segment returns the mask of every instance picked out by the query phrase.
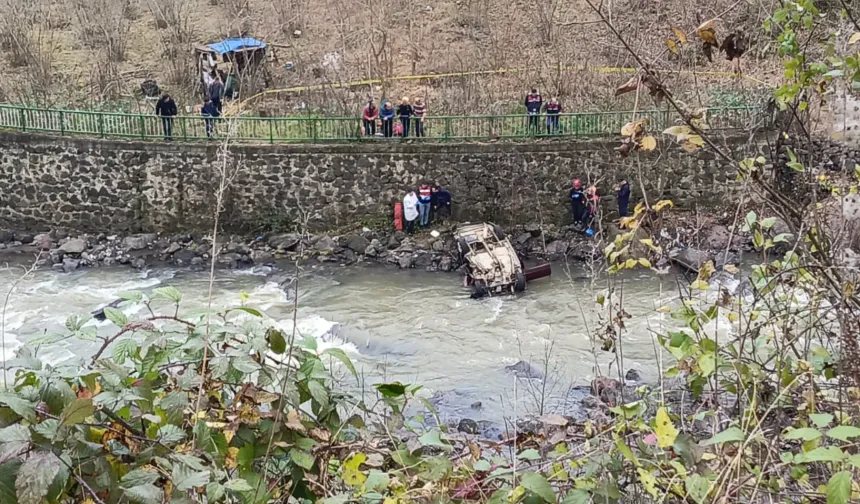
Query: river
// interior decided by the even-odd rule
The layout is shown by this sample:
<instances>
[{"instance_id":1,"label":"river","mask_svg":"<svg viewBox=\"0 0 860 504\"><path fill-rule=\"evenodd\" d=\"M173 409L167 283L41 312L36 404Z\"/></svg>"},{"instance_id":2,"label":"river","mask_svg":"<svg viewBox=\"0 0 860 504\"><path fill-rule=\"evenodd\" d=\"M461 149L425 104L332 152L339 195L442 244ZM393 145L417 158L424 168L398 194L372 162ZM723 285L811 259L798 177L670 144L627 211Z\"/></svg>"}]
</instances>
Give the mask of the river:
<instances>
[{"instance_id":1,"label":"river","mask_svg":"<svg viewBox=\"0 0 860 504\"><path fill-rule=\"evenodd\" d=\"M556 407L563 411L566 392L571 386L588 386L593 376L594 359L588 334L599 326L601 316L595 298L606 290L606 279L592 283L584 269L575 266L568 274L563 264L554 264L553 277L533 282L523 296L471 300L458 275L397 270L376 266L345 268L321 266L304 270L299 286L298 330L317 339L321 346L343 347L369 383L391 380L423 385L428 395L435 394L442 414L452 418L461 416L497 422L502 418L535 409L533 395L521 381L515 395L515 376L504 368L524 359L546 373ZM38 271L17 286L6 309L5 357L10 358L16 348L37 336L64 331L64 322L70 314L85 314L115 299L117 292L136 290L147 291L170 284L184 293L184 308L203 305L208 287L208 273L181 269L159 268L141 272L125 267L79 270L68 275L49 270ZM664 322L654 309L676 298L674 275L658 276L652 271L628 272L623 281L624 309L632 315L622 336L625 367L639 370L644 381L657 380L654 344L649 328L656 330ZM248 294L247 304L265 310L269 316L291 326L291 304L275 283L253 270L219 271L215 283L214 306L236 306L243 291ZM90 356L99 344L76 341L55 344L40 352L43 359L53 363ZM4 296L21 269L11 266L0 271L0 296ZM598 350L598 357L605 375L611 355ZM92 321L104 334L111 331L109 323ZM483 403L480 409L471 408L475 402ZM131 318L134 308L125 307Z\"/></svg>"}]
</instances>

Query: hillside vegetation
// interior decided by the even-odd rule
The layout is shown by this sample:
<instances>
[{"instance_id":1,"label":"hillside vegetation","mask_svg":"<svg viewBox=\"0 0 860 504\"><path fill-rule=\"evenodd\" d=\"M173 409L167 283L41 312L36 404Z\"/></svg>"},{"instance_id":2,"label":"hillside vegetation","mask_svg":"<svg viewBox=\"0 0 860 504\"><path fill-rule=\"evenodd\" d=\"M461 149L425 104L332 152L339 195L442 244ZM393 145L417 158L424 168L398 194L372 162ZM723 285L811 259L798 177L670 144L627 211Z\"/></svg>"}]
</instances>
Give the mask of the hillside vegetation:
<instances>
[{"instance_id":1,"label":"hillside vegetation","mask_svg":"<svg viewBox=\"0 0 860 504\"><path fill-rule=\"evenodd\" d=\"M272 45L265 81L269 90L302 85L323 85L373 78L517 68L516 72L455 78L409 80L300 93L281 93L253 103L260 109L285 112L305 103L333 112L353 113L368 94L378 97L426 96L433 111L485 113L513 111L527 89L536 86L547 95L558 95L569 109L633 108L635 96L615 100L612 93L630 74L586 71L576 67L637 67L623 46L602 24L586 0L443 0L437 1L361 0L2 0L2 58L8 79L0 94L0 101L69 106L134 109L141 82L152 78L179 97L182 104L196 103L193 46L230 36L251 35ZM782 76L774 41L760 27L777 1L720 0L705 2L638 0L611 0L603 2L608 15L632 45L647 54L656 68L686 72L678 77L667 73L670 82L698 104L733 104L753 95ZM717 17L718 38L738 29L751 37L751 47L741 60L729 61L719 52L709 64L693 33L702 21ZM824 3L821 11L838 22L839 8ZM706 70L710 72L742 72L741 78L691 73ZM244 97L261 88L263 79L254 79ZM692 36L686 45L676 37L676 29ZM674 39L674 51L667 47L666 38Z\"/></svg>"}]
</instances>

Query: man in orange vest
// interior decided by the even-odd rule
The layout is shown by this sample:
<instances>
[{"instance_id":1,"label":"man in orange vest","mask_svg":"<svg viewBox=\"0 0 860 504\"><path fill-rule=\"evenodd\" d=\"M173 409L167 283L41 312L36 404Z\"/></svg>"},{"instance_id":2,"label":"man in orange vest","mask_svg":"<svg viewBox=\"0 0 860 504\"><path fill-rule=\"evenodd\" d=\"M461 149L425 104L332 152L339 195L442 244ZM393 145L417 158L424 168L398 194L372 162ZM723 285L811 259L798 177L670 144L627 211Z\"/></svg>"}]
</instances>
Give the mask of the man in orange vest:
<instances>
[{"instance_id":1,"label":"man in orange vest","mask_svg":"<svg viewBox=\"0 0 860 504\"><path fill-rule=\"evenodd\" d=\"M418 187L418 199L419 221L419 225L426 228L429 224L430 206L432 195L431 186L425 183Z\"/></svg>"}]
</instances>

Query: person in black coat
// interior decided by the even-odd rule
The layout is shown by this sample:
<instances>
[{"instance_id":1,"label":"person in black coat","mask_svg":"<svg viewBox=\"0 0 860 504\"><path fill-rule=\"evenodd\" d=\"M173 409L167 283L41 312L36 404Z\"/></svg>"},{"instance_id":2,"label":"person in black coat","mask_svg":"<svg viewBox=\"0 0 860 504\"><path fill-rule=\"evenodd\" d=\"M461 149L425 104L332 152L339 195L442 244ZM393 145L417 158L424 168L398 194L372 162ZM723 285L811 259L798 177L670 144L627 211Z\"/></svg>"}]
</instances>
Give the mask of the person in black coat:
<instances>
[{"instance_id":1,"label":"person in black coat","mask_svg":"<svg viewBox=\"0 0 860 504\"><path fill-rule=\"evenodd\" d=\"M630 184L623 175L619 175L617 180L619 184L617 188L616 188L619 212L620 217L626 217L629 212L629 202L631 193Z\"/></svg>"},{"instance_id":2,"label":"person in black coat","mask_svg":"<svg viewBox=\"0 0 860 504\"><path fill-rule=\"evenodd\" d=\"M212 138L215 134L215 119L220 116L220 112L215 104L212 100L207 99L201 110L201 115L203 116L206 134L207 138Z\"/></svg>"},{"instance_id":3,"label":"person in black coat","mask_svg":"<svg viewBox=\"0 0 860 504\"><path fill-rule=\"evenodd\" d=\"M170 94L164 93L157 103L155 110L155 114L161 117L163 132L165 140L170 140L172 137L173 121L178 112L177 106Z\"/></svg>"},{"instance_id":4,"label":"person in black coat","mask_svg":"<svg viewBox=\"0 0 860 504\"><path fill-rule=\"evenodd\" d=\"M571 210L574 224L579 227L584 227L585 222L587 215L588 202L580 180L577 179L573 181L573 187L570 192L569 196L571 201Z\"/></svg>"},{"instance_id":5,"label":"person in black coat","mask_svg":"<svg viewBox=\"0 0 860 504\"><path fill-rule=\"evenodd\" d=\"M452 212L452 197L450 193L439 185L433 187L431 198L431 214L433 220L440 219L444 219L450 217Z\"/></svg>"}]
</instances>

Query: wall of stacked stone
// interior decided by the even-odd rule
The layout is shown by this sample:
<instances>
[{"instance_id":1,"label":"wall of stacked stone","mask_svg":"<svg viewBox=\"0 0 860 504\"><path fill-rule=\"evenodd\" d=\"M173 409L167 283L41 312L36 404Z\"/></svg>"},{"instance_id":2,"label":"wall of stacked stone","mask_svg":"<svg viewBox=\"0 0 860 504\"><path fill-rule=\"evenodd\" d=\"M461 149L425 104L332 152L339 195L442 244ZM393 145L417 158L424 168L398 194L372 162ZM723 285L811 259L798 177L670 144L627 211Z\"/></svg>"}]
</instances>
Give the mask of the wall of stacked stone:
<instances>
[{"instance_id":1,"label":"wall of stacked stone","mask_svg":"<svg viewBox=\"0 0 860 504\"><path fill-rule=\"evenodd\" d=\"M720 206L738 189L733 168L705 150L690 155L671 142L661 142L658 151L622 158L615 149L617 143L604 141L552 141L451 144L404 143L396 140L389 142L316 145L235 145L230 148L231 169L239 170L226 195L222 221L229 232L250 232L267 219L307 221L312 231L332 230L391 216L394 203L401 200L405 190L424 181L444 185L453 195L457 220L490 220L506 226L538 221L560 223L569 218L567 194L573 177L597 181L607 204L611 204L616 174L626 174L634 185L634 198L641 198L640 181L646 186L649 199L671 198L680 206ZM84 232L205 231L211 227L218 178L213 165L220 159L218 142L193 144L82 139L0 132L0 229L40 229L59 226ZM736 156L751 155L750 148L737 149Z\"/></svg>"}]
</instances>

